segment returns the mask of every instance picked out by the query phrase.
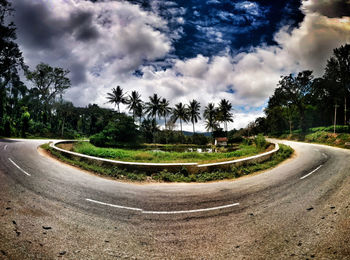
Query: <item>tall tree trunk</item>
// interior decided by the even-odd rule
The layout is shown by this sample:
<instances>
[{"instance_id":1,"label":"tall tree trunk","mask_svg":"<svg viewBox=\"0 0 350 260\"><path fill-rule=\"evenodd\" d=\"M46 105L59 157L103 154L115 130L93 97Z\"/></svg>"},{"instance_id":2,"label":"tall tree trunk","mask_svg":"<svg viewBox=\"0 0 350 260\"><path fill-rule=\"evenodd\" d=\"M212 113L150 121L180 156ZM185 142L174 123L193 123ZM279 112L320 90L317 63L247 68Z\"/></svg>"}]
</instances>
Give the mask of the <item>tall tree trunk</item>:
<instances>
[{"instance_id":1,"label":"tall tree trunk","mask_svg":"<svg viewBox=\"0 0 350 260\"><path fill-rule=\"evenodd\" d=\"M183 135L182 128L182 121L180 117L180 126L181 132Z\"/></svg>"},{"instance_id":2,"label":"tall tree trunk","mask_svg":"<svg viewBox=\"0 0 350 260\"><path fill-rule=\"evenodd\" d=\"M62 126L61 133L62 138L63 137L64 131L65 117L63 117Z\"/></svg>"},{"instance_id":3,"label":"tall tree trunk","mask_svg":"<svg viewBox=\"0 0 350 260\"><path fill-rule=\"evenodd\" d=\"M347 99L345 94L344 101L344 125L347 125Z\"/></svg>"},{"instance_id":4,"label":"tall tree trunk","mask_svg":"<svg viewBox=\"0 0 350 260\"><path fill-rule=\"evenodd\" d=\"M193 126L193 136L195 133L195 127L194 122L192 122Z\"/></svg>"},{"instance_id":5,"label":"tall tree trunk","mask_svg":"<svg viewBox=\"0 0 350 260\"><path fill-rule=\"evenodd\" d=\"M164 122L165 125L165 129L164 127L165 131L165 137L166 141L165 139L167 145L168 141L168 135L166 127L166 117L164 114L164 118L165 124Z\"/></svg>"},{"instance_id":6,"label":"tall tree trunk","mask_svg":"<svg viewBox=\"0 0 350 260\"><path fill-rule=\"evenodd\" d=\"M336 105L333 107L335 107L334 122L334 135L336 132L336 126L337 112L337 108L338 106L336 102Z\"/></svg>"}]
</instances>

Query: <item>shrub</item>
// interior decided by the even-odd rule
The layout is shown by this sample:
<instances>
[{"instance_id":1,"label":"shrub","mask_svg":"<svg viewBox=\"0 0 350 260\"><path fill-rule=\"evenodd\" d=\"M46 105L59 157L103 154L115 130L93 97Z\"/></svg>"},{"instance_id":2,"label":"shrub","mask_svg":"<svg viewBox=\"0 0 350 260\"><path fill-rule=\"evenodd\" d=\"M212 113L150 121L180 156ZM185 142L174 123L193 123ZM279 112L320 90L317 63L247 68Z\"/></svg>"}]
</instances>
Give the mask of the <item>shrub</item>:
<instances>
[{"instance_id":1,"label":"shrub","mask_svg":"<svg viewBox=\"0 0 350 260\"><path fill-rule=\"evenodd\" d=\"M137 128L132 118L124 114L118 114L116 120L111 122L105 127L103 131L90 137L91 143L97 146L104 147L129 147L138 146L140 143L139 132L138 134Z\"/></svg>"},{"instance_id":2,"label":"shrub","mask_svg":"<svg viewBox=\"0 0 350 260\"><path fill-rule=\"evenodd\" d=\"M257 148L261 150L261 149L265 149L265 148L267 144L265 137L261 134L260 134L256 136L254 140L254 142Z\"/></svg>"}]
</instances>

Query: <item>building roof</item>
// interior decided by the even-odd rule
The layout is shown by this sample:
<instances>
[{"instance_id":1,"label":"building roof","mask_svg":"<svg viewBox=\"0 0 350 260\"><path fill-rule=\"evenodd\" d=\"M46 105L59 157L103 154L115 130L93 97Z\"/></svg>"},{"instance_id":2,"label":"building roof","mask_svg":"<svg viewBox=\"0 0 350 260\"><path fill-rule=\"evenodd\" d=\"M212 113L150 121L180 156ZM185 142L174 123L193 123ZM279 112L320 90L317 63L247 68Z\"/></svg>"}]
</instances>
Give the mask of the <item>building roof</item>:
<instances>
[{"instance_id":1,"label":"building roof","mask_svg":"<svg viewBox=\"0 0 350 260\"><path fill-rule=\"evenodd\" d=\"M225 137L219 137L214 139L217 140L219 142L226 142L229 140Z\"/></svg>"}]
</instances>

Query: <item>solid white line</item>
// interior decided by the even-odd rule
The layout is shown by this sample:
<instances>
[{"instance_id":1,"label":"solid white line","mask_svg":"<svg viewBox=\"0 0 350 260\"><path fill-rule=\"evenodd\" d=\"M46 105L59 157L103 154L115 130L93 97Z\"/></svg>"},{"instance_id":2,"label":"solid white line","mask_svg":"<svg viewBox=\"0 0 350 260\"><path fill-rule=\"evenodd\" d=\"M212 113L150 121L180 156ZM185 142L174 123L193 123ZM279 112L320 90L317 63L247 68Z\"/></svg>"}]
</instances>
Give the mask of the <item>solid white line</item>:
<instances>
[{"instance_id":1,"label":"solid white line","mask_svg":"<svg viewBox=\"0 0 350 260\"><path fill-rule=\"evenodd\" d=\"M179 214L194 213L201 212L210 211L227 208L240 205L238 204L240 203L232 203L234 204L223 205L225 206L220 206L209 208L199 209L191 210L173 211L142 211L143 214Z\"/></svg>"},{"instance_id":2,"label":"solid white line","mask_svg":"<svg viewBox=\"0 0 350 260\"><path fill-rule=\"evenodd\" d=\"M117 205L112 204L108 203L106 203L90 199L85 199L88 201L99 204L112 207L123 209L126 209L136 211L142 211L142 209L129 207Z\"/></svg>"},{"instance_id":3,"label":"solid white line","mask_svg":"<svg viewBox=\"0 0 350 260\"><path fill-rule=\"evenodd\" d=\"M11 163L15 166L21 171L28 176L32 176L31 175L18 166L12 159L8 158Z\"/></svg>"},{"instance_id":4,"label":"solid white line","mask_svg":"<svg viewBox=\"0 0 350 260\"><path fill-rule=\"evenodd\" d=\"M300 178L301 179L303 179L307 177L315 172L323 166L324 165L321 165L319 166L315 169L306 175Z\"/></svg>"},{"instance_id":5,"label":"solid white line","mask_svg":"<svg viewBox=\"0 0 350 260\"><path fill-rule=\"evenodd\" d=\"M227 208L240 205L238 204L240 203L235 203L222 206L220 206L209 208L199 209L191 210L171 211L146 211L142 209L123 206L107 203L94 200L90 199L85 199L88 201L99 204L116 208L131 210L140 212L143 214L181 214L192 213L209 211Z\"/></svg>"},{"instance_id":6,"label":"solid white line","mask_svg":"<svg viewBox=\"0 0 350 260\"><path fill-rule=\"evenodd\" d=\"M4 148L4 150L6 150L8 145L5 145Z\"/></svg>"}]
</instances>

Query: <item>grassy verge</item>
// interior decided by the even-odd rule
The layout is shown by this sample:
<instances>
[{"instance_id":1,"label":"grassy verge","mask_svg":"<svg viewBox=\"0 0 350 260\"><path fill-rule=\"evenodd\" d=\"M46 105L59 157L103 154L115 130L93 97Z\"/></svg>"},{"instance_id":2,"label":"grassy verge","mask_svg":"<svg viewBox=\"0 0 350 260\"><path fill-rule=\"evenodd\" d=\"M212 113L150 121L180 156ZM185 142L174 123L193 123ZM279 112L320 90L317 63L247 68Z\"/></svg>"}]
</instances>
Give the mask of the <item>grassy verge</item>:
<instances>
[{"instance_id":1,"label":"grassy verge","mask_svg":"<svg viewBox=\"0 0 350 260\"><path fill-rule=\"evenodd\" d=\"M332 133L325 131L316 131L316 132L304 134L299 133L295 133L291 135L283 134L285 135L278 136L278 138L292 140L301 141L305 142L322 144L339 147L342 148L350 148L350 146L345 144L350 143L350 134L346 133Z\"/></svg>"},{"instance_id":2,"label":"grassy verge","mask_svg":"<svg viewBox=\"0 0 350 260\"><path fill-rule=\"evenodd\" d=\"M150 162L155 163L168 162L172 162L176 163L181 162L194 162L203 163L225 161L253 155L263 152L266 149L260 149L254 145L241 144L238 150L230 152L216 153L181 152L139 150L106 148L97 147L87 142L78 142L73 145L73 151L79 153L104 158L124 161L141 162Z\"/></svg>"},{"instance_id":3,"label":"grassy verge","mask_svg":"<svg viewBox=\"0 0 350 260\"><path fill-rule=\"evenodd\" d=\"M196 174L190 174L184 169L177 173L171 173L165 170L160 172L149 175L141 172L131 172L115 167L104 167L80 161L77 159L71 159L62 155L54 149L50 148L48 144L45 144L40 147L49 152L60 160L67 163L98 174L116 178L117 179L122 179L136 181L143 181L147 179L150 180L168 182L203 182L228 179L233 179L259 171L268 169L275 166L286 159L290 157L293 152L293 149L286 145L280 144L280 150L267 161L262 163L258 163L239 167L233 167L228 171L223 171L207 172Z\"/></svg>"}]
</instances>

